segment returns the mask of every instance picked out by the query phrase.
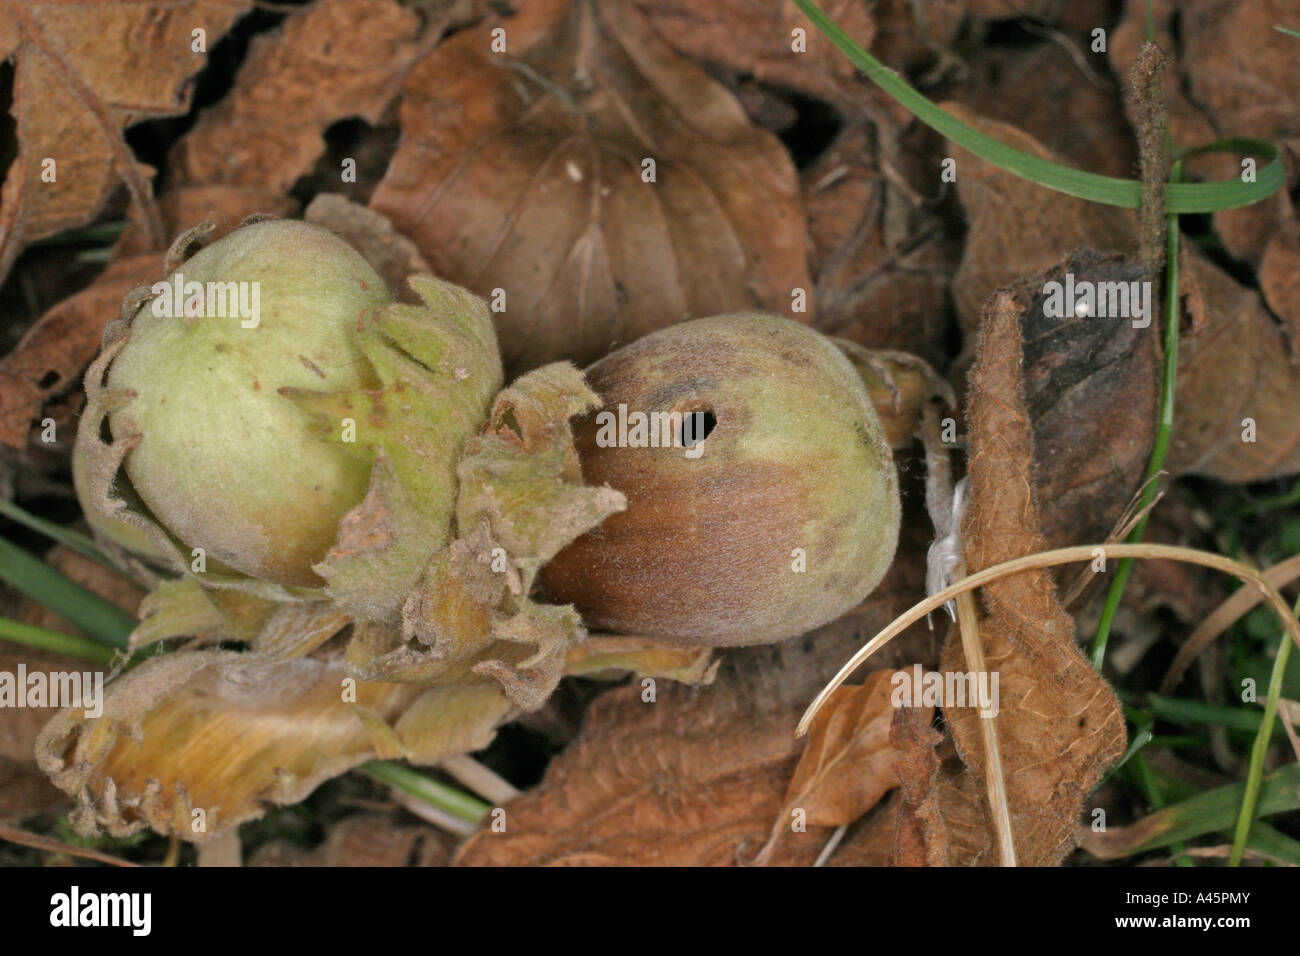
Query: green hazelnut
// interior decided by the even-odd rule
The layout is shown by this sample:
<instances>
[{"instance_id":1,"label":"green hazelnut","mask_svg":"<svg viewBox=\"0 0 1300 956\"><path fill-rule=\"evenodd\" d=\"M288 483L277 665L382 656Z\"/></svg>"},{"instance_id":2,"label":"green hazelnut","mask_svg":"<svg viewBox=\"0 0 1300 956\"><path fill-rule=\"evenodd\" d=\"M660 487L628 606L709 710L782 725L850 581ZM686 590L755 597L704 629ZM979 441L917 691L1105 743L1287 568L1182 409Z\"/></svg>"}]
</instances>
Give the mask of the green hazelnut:
<instances>
[{"instance_id":1,"label":"green hazelnut","mask_svg":"<svg viewBox=\"0 0 1300 956\"><path fill-rule=\"evenodd\" d=\"M881 424L859 375L835 344L807 327L769 314L741 313L691 321L653 333L591 366L586 377L604 405L574 425L584 482L608 485L626 495L627 507L566 547L541 572L542 583L551 599L574 604L589 626L695 644L734 645L769 643L807 632L854 607L874 588L892 562L899 530L900 508L897 472ZM672 414L699 413L685 439L704 438L689 447L637 431L636 421L674 422Z\"/></svg>"},{"instance_id":2,"label":"green hazelnut","mask_svg":"<svg viewBox=\"0 0 1300 956\"><path fill-rule=\"evenodd\" d=\"M357 341L361 325L393 298L386 282L353 248L327 230L301 222L275 220L251 223L232 232L187 259L135 316L128 338L109 368L108 387L130 397L108 414L113 439L138 438L123 463L133 489L155 519L188 548L203 548L209 558L249 575L286 585L315 586L321 582L313 568L335 540L340 519L366 494L375 452L362 445L321 441L303 411L280 390L351 391L377 387L378 382ZM209 294L194 298L182 283L228 291L224 307ZM170 290L180 288L186 302L177 302ZM178 315L187 304L196 315Z\"/></svg>"}]
</instances>

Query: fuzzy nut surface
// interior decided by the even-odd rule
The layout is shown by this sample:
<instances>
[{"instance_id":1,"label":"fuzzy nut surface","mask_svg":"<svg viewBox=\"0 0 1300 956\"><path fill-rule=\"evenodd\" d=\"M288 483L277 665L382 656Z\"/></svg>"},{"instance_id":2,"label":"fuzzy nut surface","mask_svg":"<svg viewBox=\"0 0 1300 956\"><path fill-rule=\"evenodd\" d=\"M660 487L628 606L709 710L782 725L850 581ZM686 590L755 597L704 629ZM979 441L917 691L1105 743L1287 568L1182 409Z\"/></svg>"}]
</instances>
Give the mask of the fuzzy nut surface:
<instances>
[{"instance_id":1,"label":"fuzzy nut surface","mask_svg":"<svg viewBox=\"0 0 1300 956\"><path fill-rule=\"evenodd\" d=\"M574 428L586 484L608 484L627 495L628 507L564 549L541 573L550 598L575 604L589 626L694 644L735 645L769 643L807 632L855 606L875 587L893 560L899 530L900 507L897 472L880 424L861 379L832 342L804 325L763 313L739 313L691 321L651 334L590 367L586 376L603 401L602 412L652 413L707 411L716 422L693 459L680 447L626 447L602 441L600 412L582 419Z\"/></svg>"},{"instance_id":2,"label":"fuzzy nut surface","mask_svg":"<svg viewBox=\"0 0 1300 956\"><path fill-rule=\"evenodd\" d=\"M302 222L277 220L246 225L201 250L177 269L186 282L258 282L260 309L257 327L245 328L236 308L226 316L184 318L157 315L149 303L136 316L127 342L109 369L109 387L134 392L129 402L109 416L113 437L141 436L124 461L130 482L154 516L185 544L239 571L283 584L313 586L321 581L312 569L335 540L340 519L366 495L374 453L360 446L322 440L309 426L306 414L278 392L284 386L326 391L375 387L374 373L358 346L358 322L393 298L387 284L356 251L329 231Z\"/></svg>"}]
</instances>

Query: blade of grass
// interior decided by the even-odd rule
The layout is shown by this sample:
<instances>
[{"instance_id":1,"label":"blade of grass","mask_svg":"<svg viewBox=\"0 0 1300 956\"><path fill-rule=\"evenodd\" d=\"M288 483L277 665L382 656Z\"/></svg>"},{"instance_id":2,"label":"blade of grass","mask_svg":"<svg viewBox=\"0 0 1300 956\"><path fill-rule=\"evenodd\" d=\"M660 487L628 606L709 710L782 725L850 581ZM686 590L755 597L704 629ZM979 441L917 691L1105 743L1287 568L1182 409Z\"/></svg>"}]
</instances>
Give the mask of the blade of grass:
<instances>
[{"instance_id":1,"label":"blade of grass","mask_svg":"<svg viewBox=\"0 0 1300 956\"><path fill-rule=\"evenodd\" d=\"M389 761L370 761L357 768L360 772L424 801L471 824L478 824L492 809L489 805L468 794L419 773L404 765Z\"/></svg>"},{"instance_id":2,"label":"blade of grass","mask_svg":"<svg viewBox=\"0 0 1300 956\"><path fill-rule=\"evenodd\" d=\"M1145 698L1152 714L1174 723L1197 726L1201 725L1222 726L1229 729L1253 734L1258 733L1262 720L1262 712L1252 709L1221 706L1198 701L1166 697L1152 694ZM1285 740L1285 731L1280 725L1274 728L1273 736Z\"/></svg>"},{"instance_id":3,"label":"blade of grass","mask_svg":"<svg viewBox=\"0 0 1300 956\"><path fill-rule=\"evenodd\" d=\"M1128 748L1120 760L1109 769L1098 784L1098 788L1103 785L1132 758L1153 740L1153 736L1150 727L1144 727L1132 737Z\"/></svg>"},{"instance_id":4,"label":"blade of grass","mask_svg":"<svg viewBox=\"0 0 1300 956\"><path fill-rule=\"evenodd\" d=\"M1233 828L1245 790L1245 783L1237 783L1207 791L1166 807L1124 828L1122 840L1114 840L1119 831L1109 834L1116 845L1108 849L1101 841L1095 841L1088 851L1103 859L1116 859ZM1300 809L1300 766L1293 763L1261 777L1258 794L1257 815L1261 817Z\"/></svg>"},{"instance_id":5,"label":"blade of grass","mask_svg":"<svg viewBox=\"0 0 1300 956\"><path fill-rule=\"evenodd\" d=\"M1154 812L1165 808L1164 794L1144 755L1139 752L1133 761L1134 773L1147 797L1149 806ZM1182 840L1172 843L1175 865L1186 868L1196 866L1194 859L1181 854L1186 845Z\"/></svg>"},{"instance_id":6,"label":"blade of grass","mask_svg":"<svg viewBox=\"0 0 1300 956\"><path fill-rule=\"evenodd\" d=\"M1251 753L1249 769L1240 808L1229 865L1236 866L1240 864L1252 823L1256 814L1256 805L1259 799L1264 760L1271 736L1283 679L1291 649L1291 639L1283 633L1270 678L1268 695L1261 723ZM1300 617L1300 598L1294 606L1294 613Z\"/></svg>"},{"instance_id":7,"label":"blade of grass","mask_svg":"<svg viewBox=\"0 0 1300 956\"><path fill-rule=\"evenodd\" d=\"M109 557L103 552L93 540L72 529L42 519L28 512L13 502L0 497L0 514L65 546L79 554L115 570L119 570Z\"/></svg>"},{"instance_id":8,"label":"blade of grass","mask_svg":"<svg viewBox=\"0 0 1300 956\"><path fill-rule=\"evenodd\" d=\"M70 580L56 570L4 538L0 538L0 577L28 597L63 617L86 636L100 644L122 649L126 648L129 635L137 623L131 616L116 606Z\"/></svg>"},{"instance_id":9,"label":"blade of grass","mask_svg":"<svg viewBox=\"0 0 1300 956\"><path fill-rule=\"evenodd\" d=\"M76 636L54 631L6 618L0 618L0 638L18 644L82 659L105 666L111 666L117 656L116 652L98 643Z\"/></svg>"},{"instance_id":10,"label":"blade of grass","mask_svg":"<svg viewBox=\"0 0 1300 956\"><path fill-rule=\"evenodd\" d=\"M1073 196L1105 204L1137 208L1140 202L1140 185L1135 181L1090 173L1024 153L976 130L932 103L854 41L810 0L793 0L810 20L859 70L923 122L971 152L1001 168L1037 184ZM1285 172L1279 151L1269 142L1250 140L1249 152L1268 157L1269 162L1257 171L1256 181L1250 184L1237 179L1207 183L1169 183L1166 187L1165 209L1169 214L1210 212L1251 204L1283 188Z\"/></svg>"}]
</instances>

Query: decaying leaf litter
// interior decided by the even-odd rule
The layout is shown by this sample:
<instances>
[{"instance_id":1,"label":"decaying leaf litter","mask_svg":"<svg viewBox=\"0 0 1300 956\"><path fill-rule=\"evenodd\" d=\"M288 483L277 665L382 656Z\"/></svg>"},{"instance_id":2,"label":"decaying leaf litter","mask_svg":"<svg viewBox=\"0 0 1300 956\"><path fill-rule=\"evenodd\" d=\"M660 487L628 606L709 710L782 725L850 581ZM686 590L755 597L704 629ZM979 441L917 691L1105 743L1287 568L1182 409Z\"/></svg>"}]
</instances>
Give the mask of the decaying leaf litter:
<instances>
[{"instance_id":1,"label":"decaying leaf litter","mask_svg":"<svg viewBox=\"0 0 1300 956\"><path fill-rule=\"evenodd\" d=\"M609 635L569 648L556 696L492 738L511 702L494 691L436 690L372 670L351 709L332 705L340 679L396 650L323 619L288 618L248 634L268 657L254 669L234 651L192 648L112 682L119 707L62 773L81 826L185 832L191 806L219 806L230 824L303 799L329 809L320 860L348 863L371 820L339 811L336 793L382 792L340 772L367 760L469 752L526 791L506 804L508 836L484 829L455 851L458 863L978 864L1004 861L1050 865L1068 859L1097 808L1119 823L1142 818L1151 798L1113 769L1129 739L1115 694L1140 705L1184 636L1230 592L1224 581L1168 562L1138 562L1108 668L1098 677L1078 648L1093 631L1105 583L1077 590L1078 566L1016 573L979 591L974 608L987 666L1000 672L999 797L991 796L984 728L969 708L885 708L882 684L913 669L969 670L957 625L913 626L824 710L806 748L792 733L808 702L855 648L925 594L927 457L916 436L927 413L953 420L949 451L972 484L960 532L969 572L1050 547L1105 542L1137 495L1158 429L1161 319L1143 332L1124 320L1048 320L1034 290L1062 276L1138 282L1136 216L1033 186L937 135L863 79L789 3L764 0L718 4L535 2L508 16L494 5L319 2L286 14L114 7L111 23L74 22L52 5L29 4L0 31L0 48L12 61L16 149L0 198L1 302L24 335L0 365L0 429L7 487L30 511L68 491L68 455L82 405L80 380L128 289L159 278L170 238L211 216L216 238L252 213L303 214L352 240L393 287L424 270L512 303L497 326L510 375L562 358L579 363L684 318L758 307L870 349L912 353L946 374L952 392L900 360L864 366L903 480L904 526L893 568L861 609L787 644L708 655ZM1271 564L1291 553L1261 512L1238 527L1215 526L1218 502L1280 498L1296 469L1296 90L1281 3L1154 3L1155 40L1175 59L1162 84L1172 142L1186 148L1238 135L1272 140L1288 160L1288 186L1262 202L1183 223L1177 422L1165 468L1171 475L1147 536ZM851 35L957 117L1027 152L1121 177L1137 157L1123 85L1146 29L1144 5L950 3L928 10L838 2L823 9ZM1149 765L1169 786L1226 786L1246 772L1223 732L1210 730L1203 752L1150 748ZM37 725L29 711L6 735L5 767L28 795L8 812L46 825L68 807L33 768ZM51 272L49 238L107 222L126 223L100 274L79 290ZM1230 704L1241 667L1213 648L1182 687L1187 695ZM394 861L445 862L448 841L391 810ZM87 38L96 30L169 52L148 84ZM265 863L294 838L275 812L241 830ZM189 53L190 29L201 19L211 49L227 31L246 49L225 67ZM222 778L207 770L214 740L265 740ZM135 604L123 575L73 567L57 562L91 589ZM197 118L144 149L128 130L168 114ZM1236 156L1193 157L1188 174L1221 180L1240 173ZM65 630L34 602L11 595L6 616ZM176 635L219 637L233 622L229 607ZM62 157L57 191L41 187L39 155ZM656 675L650 701L641 678L605 691L591 676ZM41 116L56 99L78 123L54 129ZM195 110L204 69L228 74ZM1268 832L1274 859L1287 860L1286 826ZM656 157L657 188L640 179L642 153ZM1107 52L1089 51L1094 27L1107 31ZM339 156L356 160L356 180L338 176ZM793 27L807 30L807 53L791 49ZM509 49L492 53L492 30L502 25ZM947 157L957 160L954 183L939 178ZM69 740L63 715L45 739ZM39 440L48 417L60 440ZM1015 80L1048 74L1050 88Z\"/></svg>"}]
</instances>

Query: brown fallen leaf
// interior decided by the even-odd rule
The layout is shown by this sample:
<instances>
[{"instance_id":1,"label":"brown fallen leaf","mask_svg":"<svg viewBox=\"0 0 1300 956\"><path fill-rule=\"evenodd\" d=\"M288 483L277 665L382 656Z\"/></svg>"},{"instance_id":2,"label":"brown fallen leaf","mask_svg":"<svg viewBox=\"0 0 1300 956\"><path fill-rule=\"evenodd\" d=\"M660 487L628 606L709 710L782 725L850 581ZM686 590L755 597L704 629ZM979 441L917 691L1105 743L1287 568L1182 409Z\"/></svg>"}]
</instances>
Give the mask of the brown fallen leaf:
<instances>
[{"instance_id":1,"label":"brown fallen leaf","mask_svg":"<svg viewBox=\"0 0 1300 956\"><path fill-rule=\"evenodd\" d=\"M1296 81L1296 39L1273 28L1278 25L1294 26L1296 9L1290 0L1181 0L1179 7L1183 57L1189 81L1188 95L1206 112L1222 136L1249 136L1273 140L1285 132L1293 135L1300 127L1300 86Z\"/></svg>"},{"instance_id":2,"label":"brown fallen leaf","mask_svg":"<svg viewBox=\"0 0 1300 956\"><path fill-rule=\"evenodd\" d=\"M65 806L69 802L66 796L57 790L32 762L15 760L0 756L0 820L18 821Z\"/></svg>"},{"instance_id":3,"label":"brown fallen leaf","mask_svg":"<svg viewBox=\"0 0 1300 956\"><path fill-rule=\"evenodd\" d=\"M1251 482L1300 472L1300 421L1295 412L1300 406L1300 366L1293 362L1288 333L1267 312L1257 291L1245 288L1191 247L1183 247L1182 289L1185 309L1192 313L1192 329L1181 337L1177 388L1178 413L1167 466L1172 472L1204 475L1228 482Z\"/></svg>"},{"instance_id":4,"label":"brown fallen leaf","mask_svg":"<svg viewBox=\"0 0 1300 956\"><path fill-rule=\"evenodd\" d=\"M738 75L751 77L765 86L794 90L851 112L872 99L901 117L896 106L876 94L874 87L858 78L856 69L790 0L718 0L704 5L684 0L635 0L637 6L670 45L688 57ZM936 50L950 46L961 24L964 0L941 0L920 6L899 0L865 3L860 0L828 0L818 6L859 44L899 70L919 66L934 58ZM792 33L796 28L805 31L801 38Z\"/></svg>"},{"instance_id":5,"label":"brown fallen leaf","mask_svg":"<svg viewBox=\"0 0 1300 956\"><path fill-rule=\"evenodd\" d=\"M1051 578L1042 570L1021 572L992 582L981 591L985 610L977 621L990 674L998 674L996 729L1018 862L1023 865L1056 865L1076 845L1076 825L1085 798L1124 749L1125 731L1119 704L1104 680L1093 671L1075 644L1073 621L1059 605ZM1032 483L1033 438L1022 392L1020 318L1030 299L1023 288L1017 293L999 291L986 308L969 400L971 497L962 525L966 561L970 571L1046 549L1037 521L1037 492ZM997 863L982 779L986 766L977 708L946 706L943 714L966 771L921 766L930 773L930 786L920 801L911 803L907 825L912 852L922 847L927 861L941 856L948 865ZM969 671L955 626L950 632L940 665L946 674ZM929 800L937 800L938 812L923 814Z\"/></svg>"},{"instance_id":6,"label":"brown fallen leaf","mask_svg":"<svg viewBox=\"0 0 1300 956\"><path fill-rule=\"evenodd\" d=\"M583 366L618 344L689 317L758 307L807 320L809 312L793 312L796 288L812 293L804 256L803 216L792 161L775 136L751 126L736 99L694 65L672 53L625 0L596 5L589 0L545 0L525 8L526 19L505 21L506 53L493 53L489 26L463 31L437 47L410 72L401 95L402 141L370 203L416 242L437 273L490 299L508 373L564 358Z\"/></svg>"},{"instance_id":7,"label":"brown fallen leaf","mask_svg":"<svg viewBox=\"0 0 1300 956\"><path fill-rule=\"evenodd\" d=\"M1286 69L1293 67L1295 41L1272 28L1285 22L1274 3L1231 0L1153 0L1150 14L1157 44L1175 58L1172 67L1164 72L1162 88L1172 143L1179 148L1198 147L1230 136L1253 136L1277 142L1290 155L1288 188L1259 203L1214 213L1214 229L1231 255L1256 266L1279 225L1295 220L1295 213L1287 193L1294 190L1300 176L1295 157L1300 155L1300 143L1294 139L1295 123L1285 119L1297 109L1297 97L1285 88ZM1147 4L1129 3L1107 46L1113 70L1123 76L1147 37ZM1226 152L1193 157L1185 166L1192 178L1228 179L1242 175L1241 157ZM1224 23L1235 38L1230 41L1224 36ZM1253 101L1239 110L1243 96Z\"/></svg>"},{"instance_id":8,"label":"brown fallen leaf","mask_svg":"<svg viewBox=\"0 0 1300 956\"><path fill-rule=\"evenodd\" d=\"M1242 286L1184 241L1180 292L1190 328L1184 325L1179 364L1177 420L1167 468L1174 474L1193 472L1232 482L1254 481L1300 471L1300 432L1293 411L1300 399L1300 369L1293 362L1287 338L1263 306L1258 293ZM1135 221L1130 210L1087 203L1040 188L1025 188L1021 181L960 150L958 156L958 191L971 229L953 289L962 326L970 333L977 305L993 289L1058 262L1078 247L1120 252L1133 249ZM953 113L1012 144L1050 158L1046 150L1014 128L981 120L950 103ZM1242 441L1248 418L1255 423L1255 442ZM1155 316L1147 335L1159 335L1160 319Z\"/></svg>"},{"instance_id":9,"label":"brown fallen leaf","mask_svg":"<svg viewBox=\"0 0 1300 956\"><path fill-rule=\"evenodd\" d=\"M917 708L902 708L890 728L890 742L895 755L894 766L899 782L899 804L894 820L890 863L899 866L943 866L947 859L947 828L944 823L936 781L941 761L935 749L946 739Z\"/></svg>"},{"instance_id":10,"label":"brown fallen leaf","mask_svg":"<svg viewBox=\"0 0 1300 956\"><path fill-rule=\"evenodd\" d=\"M131 0L110 4L6 0L0 37L0 60L14 59L14 82L11 112L15 118L18 149L0 191L0 280L6 275L25 243L90 222L119 184L124 185L155 247L165 244L165 234L152 197L152 169L138 162L122 136L125 128L146 119L183 114L189 110L193 76L206 65L206 52L194 50L194 31L202 31L209 49L251 5L243 0L193 0L175 5L151 0ZM124 69L124 64L144 64L148 69Z\"/></svg>"},{"instance_id":11,"label":"brown fallen leaf","mask_svg":"<svg viewBox=\"0 0 1300 956\"><path fill-rule=\"evenodd\" d=\"M1143 282L1151 278L1141 265L1112 256L1079 253L1025 282L1027 306L1020 314L1020 334L1023 345L1023 388L1025 407L1034 432L1032 478L1039 505L1039 529L1050 548L1105 540L1143 481L1158 419L1161 365L1156 348L1160 317L1154 314L1149 328L1135 328L1131 318L1092 315L1057 318L1046 315L1044 286L1050 282L1064 283L1067 273L1077 282ZM1077 569L1065 569L1067 578Z\"/></svg>"},{"instance_id":12,"label":"brown fallen leaf","mask_svg":"<svg viewBox=\"0 0 1300 956\"><path fill-rule=\"evenodd\" d=\"M194 128L178 141L170 156L170 188L217 183L259 190L272 197L286 194L298 178L309 172L325 151L324 131L344 117L361 117L374 126L397 94L408 70L442 31L435 27L427 36L416 13L392 0L322 0L290 15L279 32L254 39L230 93L215 106L203 112ZM451 2L429 5L430 11L452 6Z\"/></svg>"},{"instance_id":13,"label":"brown fallen leaf","mask_svg":"<svg viewBox=\"0 0 1300 956\"><path fill-rule=\"evenodd\" d=\"M952 285L960 323L967 332L970 347L985 304L994 291L1023 276L1053 267L1078 247L1105 252L1127 253L1135 249L1135 217L1131 210L1084 201L1045 188L1026 184L1024 180L950 143L947 148L956 161L957 188L969 229L964 253ZM1018 128L980 117L958 103L947 102L942 107L982 132L1033 155L1053 160L1051 152Z\"/></svg>"},{"instance_id":14,"label":"brown fallen leaf","mask_svg":"<svg viewBox=\"0 0 1300 956\"><path fill-rule=\"evenodd\" d=\"M1109 72L1105 55L1092 53L1089 45L1058 33L1055 41L1029 46L987 46L972 65L972 76L951 96L985 119L1014 125L1054 154L1061 162L1100 174L1126 178L1134 177L1137 159L1133 135L1124 117L1121 85ZM1119 75L1127 76L1128 60Z\"/></svg>"},{"instance_id":15,"label":"brown fallen leaf","mask_svg":"<svg viewBox=\"0 0 1300 956\"><path fill-rule=\"evenodd\" d=\"M1259 280L1262 294L1268 306L1287 326L1287 346L1293 363L1300 361L1300 226L1294 218L1285 226L1279 227L1266 247L1259 269Z\"/></svg>"},{"instance_id":16,"label":"brown fallen leaf","mask_svg":"<svg viewBox=\"0 0 1300 956\"><path fill-rule=\"evenodd\" d=\"M99 350L103 326L120 312L123 297L129 289L146 281L152 281L161 269L161 257L147 254L125 259L109 266L90 287L54 306L29 330L12 353L0 361L0 442L12 448L23 448L27 443L29 430L48 399L69 389ZM70 432L61 438L70 449L74 434Z\"/></svg>"},{"instance_id":17,"label":"brown fallen leaf","mask_svg":"<svg viewBox=\"0 0 1300 956\"><path fill-rule=\"evenodd\" d=\"M1150 0L1150 19L1154 42L1174 60L1173 65L1162 73L1161 96L1165 106L1170 137L1175 146L1186 148L1207 144L1217 139L1216 131L1201 106L1187 94L1186 51L1180 47L1175 20L1181 20L1180 0ZM1107 36L1107 54L1113 74L1118 77L1126 77L1147 38L1148 22L1148 3L1126 3L1118 22ZM1190 173L1209 177L1230 175L1235 162L1228 156L1195 157L1186 167ZM1131 126L1136 126L1132 100L1125 96L1123 105Z\"/></svg>"},{"instance_id":18,"label":"brown fallen leaf","mask_svg":"<svg viewBox=\"0 0 1300 956\"><path fill-rule=\"evenodd\" d=\"M506 805L505 833L480 830L463 845L454 862L470 865L736 865L738 851L747 844L750 856L762 843L798 758L792 731L800 703L783 685L779 659L769 673L737 671L734 657L726 661L714 686L701 692L666 684L657 687L654 702L644 701L639 683L605 693L591 705L580 738L549 766L541 786ZM773 864L811 864L830 831L812 826L782 843Z\"/></svg>"},{"instance_id":19,"label":"brown fallen leaf","mask_svg":"<svg viewBox=\"0 0 1300 956\"><path fill-rule=\"evenodd\" d=\"M0 819L18 820L67 804L67 797L54 788L36 766L35 741L41 729L58 711L58 707L0 706ZM52 673L73 671L82 672L95 669L83 662L0 641L0 672L16 681L20 664L29 676L38 672L45 674L48 682Z\"/></svg>"},{"instance_id":20,"label":"brown fallen leaf","mask_svg":"<svg viewBox=\"0 0 1300 956\"><path fill-rule=\"evenodd\" d=\"M897 709L893 697L896 676L905 672L885 670L872 672L860 685L843 685L834 691L809 728L806 746L787 788L784 804L774 820L772 834L756 861L765 862L791 826L792 814L799 812L807 825L833 827L843 826L857 821L899 783L892 768L897 757L889 738ZM933 707L916 707L926 721L933 717Z\"/></svg>"},{"instance_id":21,"label":"brown fallen leaf","mask_svg":"<svg viewBox=\"0 0 1300 956\"><path fill-rule=\"evenodd\" d=\"M37 735L46 722L59 711L57 706L8 706L0 707L0 759L29 765L35 762L34 743ZM30 649L5 643L0 658L0 672L16 682L20 664L28 675L43 674L49 687L50 674L61 671L83 671L99 669L85 663L57 655L34 652Z\"/></svg>"},{"instance_id":22,"label":"brown fallen leaf","mask_svg":"<svg viewBox=\"0 0 1300 956\"><path fill-rule=\"evenodd\" d=\"M957 240L930 201L907 185L938 180L934 137L916 127L892 136L864 122L849 126L818 161L802 173L804 202L808 220L810 263L816 282L816 327L826 334L843 337L869 348L905 350L940 366L947 363L952 316L947 291L961 253Z\"/></svg>"}]
</instances>

